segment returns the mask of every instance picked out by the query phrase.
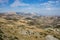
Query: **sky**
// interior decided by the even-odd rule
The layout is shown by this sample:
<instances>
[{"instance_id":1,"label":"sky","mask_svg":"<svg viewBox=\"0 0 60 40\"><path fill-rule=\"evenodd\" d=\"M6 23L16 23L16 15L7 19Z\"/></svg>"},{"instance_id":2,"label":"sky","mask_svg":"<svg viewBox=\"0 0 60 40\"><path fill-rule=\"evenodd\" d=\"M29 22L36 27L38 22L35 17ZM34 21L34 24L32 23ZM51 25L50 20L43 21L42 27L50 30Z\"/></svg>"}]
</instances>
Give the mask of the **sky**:
<instances>
[{"instance_id":1,"label":"sky","mask_svg":"<svg viewBox=\"0 0 60 40\"><path fill-rule=\"evenodd\" d=\"M60 17L60 0L0 0L0 12L21 12L30 13L28 12L33 13L38 13L42 15L59 15Z\"/></svg>"}]
</instances>

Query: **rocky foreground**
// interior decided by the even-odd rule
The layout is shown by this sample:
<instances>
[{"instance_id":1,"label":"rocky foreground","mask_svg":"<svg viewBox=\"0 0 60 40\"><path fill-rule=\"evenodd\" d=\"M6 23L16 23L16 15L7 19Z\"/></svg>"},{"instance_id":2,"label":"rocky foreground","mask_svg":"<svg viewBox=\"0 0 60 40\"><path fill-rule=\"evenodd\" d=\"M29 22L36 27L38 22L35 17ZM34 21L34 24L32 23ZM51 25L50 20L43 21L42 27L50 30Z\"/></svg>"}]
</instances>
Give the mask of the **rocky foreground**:
<instances>
[{"instance_id":1,"label":"rocky foreground","mask_svg":"<svg viewBox=\"0 0 60 40\"><path fill-rule=\"evenodd\" d=\"M5 15L1 14L0 17L0 40L60 40L60 17L55 17L57 16L53 17L48 16L50 17L40 16L27 17L15 14L12 15L8 14L10 15Z\"/></svg>"}]
</instances>

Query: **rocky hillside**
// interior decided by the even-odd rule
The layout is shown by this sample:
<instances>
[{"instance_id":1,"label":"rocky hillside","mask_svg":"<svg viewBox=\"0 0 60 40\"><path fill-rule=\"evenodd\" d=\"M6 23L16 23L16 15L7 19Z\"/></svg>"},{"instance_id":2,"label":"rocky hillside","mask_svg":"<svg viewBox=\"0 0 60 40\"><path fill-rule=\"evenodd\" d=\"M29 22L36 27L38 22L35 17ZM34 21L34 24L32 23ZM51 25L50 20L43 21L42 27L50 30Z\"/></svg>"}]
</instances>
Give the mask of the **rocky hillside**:
<instances>
[{"instance_id":1,"label":"rocky hillside","mask_svg":"<svg viewBox=\"0 0 60 40\"><path fill-rule=\"evenodd\" d=\"M2 14L0 16L0 40L60 40L60 17L54 16L55 17L48 16L50 17L43 16L39 16L27 17L16 14L11 15L11 14L8 15Z\"/></svg>"}]
</instances>

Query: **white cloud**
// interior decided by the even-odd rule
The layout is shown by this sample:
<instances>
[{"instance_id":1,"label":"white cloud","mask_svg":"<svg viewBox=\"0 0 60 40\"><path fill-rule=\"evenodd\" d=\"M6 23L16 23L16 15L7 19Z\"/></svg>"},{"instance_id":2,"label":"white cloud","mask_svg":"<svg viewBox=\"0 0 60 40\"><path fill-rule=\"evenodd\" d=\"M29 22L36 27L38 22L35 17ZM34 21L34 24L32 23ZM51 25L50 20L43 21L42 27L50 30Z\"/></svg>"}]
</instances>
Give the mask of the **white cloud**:
<instances>
[{"instance_id":1,"label":"white cloud","mask_svg":"<svg viewBox=\"0 0 60 40\"><path fill-rule=\"evenodd\" d=\"M0 0L0 5L3 7L7 5L9 0Z\"/></svg>"},{"instance_id":2,"label":"white cloud","mask_svg":"<svg viewBox=\"0 0 60 40\"><path fill-rule=\"evenodd\" d=\"M14 0L16 1L14 2L9 6L13 7L24 6L29 6L29 4L27 4L23 3L18 0Z\"/></svg>"},{"instance_id":3,"label":"white cloud","mask_svg":"<svg viewBox=\"0 0 60 40\"><path fill-rule=\"evenodd\" d=\"M0 2L1 4L8 3L9 0L0 0Z\"/></svg>"},{"instance_id":4,"label":"white cloud","mask_svg":"<svg viewBox=\"0 0 60 40\"><path fill-rule=\"evenodd\" d=\"M40 4L40 7L46 8L48 10L54 10L52 9L58 7L59 4L60 6L59 1L50 1Z\"/></svg>"}]
</instances>

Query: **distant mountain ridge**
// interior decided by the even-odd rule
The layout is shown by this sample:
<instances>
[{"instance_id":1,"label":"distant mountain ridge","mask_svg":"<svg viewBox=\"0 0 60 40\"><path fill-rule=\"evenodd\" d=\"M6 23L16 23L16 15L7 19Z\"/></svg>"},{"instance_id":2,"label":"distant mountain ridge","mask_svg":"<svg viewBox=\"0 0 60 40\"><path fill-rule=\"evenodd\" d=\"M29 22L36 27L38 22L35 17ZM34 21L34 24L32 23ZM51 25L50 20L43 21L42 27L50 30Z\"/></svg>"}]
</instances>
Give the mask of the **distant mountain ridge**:
<instances>
[{"instance_id":1,"label":"distant mountain ridge","mask_svg":"<svg viewBox=\"0 0 60 40\"><path fill-rule=\"evenodd\" d=\"M48 15L44 14L44 15L41 13L32 13L34 12L30 13L20 12L6 12L4 13L5 12L1 13L0 14L4 14L6 15L10 14L8 15L15 14L15 15L18 14L16 15L28 16L60 16L60 15Z\"/></svg>"}]
</instances>

